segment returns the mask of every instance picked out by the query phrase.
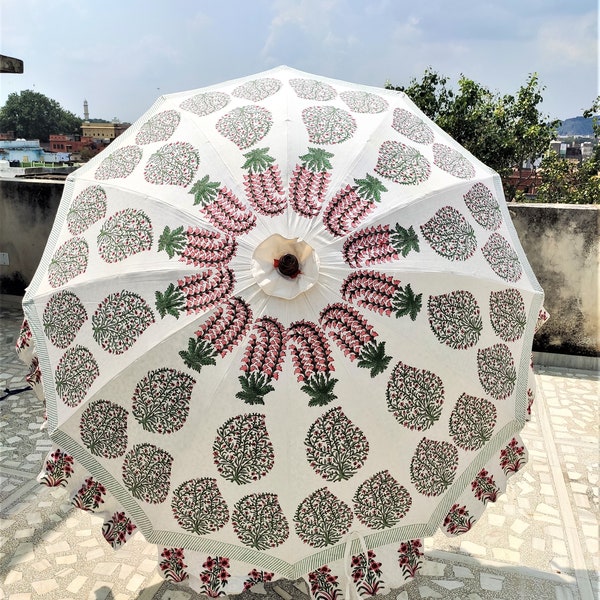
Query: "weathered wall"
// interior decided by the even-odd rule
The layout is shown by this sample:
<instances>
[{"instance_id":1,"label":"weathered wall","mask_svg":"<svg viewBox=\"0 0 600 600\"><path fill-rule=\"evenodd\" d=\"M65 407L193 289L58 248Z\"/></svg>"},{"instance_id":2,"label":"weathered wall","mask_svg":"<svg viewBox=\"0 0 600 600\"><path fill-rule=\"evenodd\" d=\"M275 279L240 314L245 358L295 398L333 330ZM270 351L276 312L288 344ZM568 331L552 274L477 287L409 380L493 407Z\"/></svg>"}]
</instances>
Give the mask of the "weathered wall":
<instances>
[{"instance_id":1,"label":"weathered wall","mask_svg":"<svg viewBox=\"0 0 600 600\"><path fill-rule=\"evenodd\" d=\"M509 209L521 242L533 270L545 293L545 306L551 317L535 336L534 349L538 351L586 356L600 356L599 257L599 241L600 207L589 205L574 205L510 204Z\"/></svg>"},{"instance_id":2,"label":"weathered wall","mask_svg":"<svg viewBox=\"0 0 600 600\"><path fill-rule=\"evenodd\" d=\"M510 204L509 209L522 244L535 273L546 294L545 306L552 317L537 334L534 343L534 351L589 357L600 357L599 260L599 235L600 207L593 206L524 204ZM21 295L33 276L52 226L63 188L62 182L27 181L16 179L0 179L0 252L9 253L10 266L0 266L0 293Z\"/></svg>"},{"instance_id":3,"label":"weathered wall","mask_svg":"<svg viewBox=\"0 0 600 600\"><path fill-rule=\"evenodd\" d=\"M50 233L63 189L63 182L43 181L26 181L18 179L0 179L0 251L9 255L9 265L0 265L0 293L22 295L26 286L30 283L42 254L48 237Z\"/></svg>"}]
</instances>

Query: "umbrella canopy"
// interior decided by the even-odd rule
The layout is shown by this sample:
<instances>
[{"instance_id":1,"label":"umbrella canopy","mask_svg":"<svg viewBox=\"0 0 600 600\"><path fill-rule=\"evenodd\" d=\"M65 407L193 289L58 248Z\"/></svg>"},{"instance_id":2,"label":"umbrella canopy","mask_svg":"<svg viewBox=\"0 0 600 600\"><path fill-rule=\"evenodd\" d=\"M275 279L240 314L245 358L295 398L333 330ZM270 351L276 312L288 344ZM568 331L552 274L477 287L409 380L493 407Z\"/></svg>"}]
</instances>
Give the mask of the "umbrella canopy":
<instances>
[{"instance_id":1,"label":"umbrella canopy","mask_svg":"<svg viewBox=\"0 0 600 600\"><path fill-rule=\"evenodd\" d=\"M379 593L414 575L422 557L420 539L442 528L451 536L466 532L527 458L519 437L534 393L530 365L532 340L543 296L512 227L499 177L440 130L402 93L346 83L282 67L217 86L164 96L106 150L69 177L47 248L23 303L26 319L20 350L35 348L32 376L39 375L46 401L49 433L55 445L39 478L47 484L67 486L76 507L105 514L104 537L117 548L137 529L159 546L161 570L172 580L185 580L209 596L237 593L261 581L305 576L316 598L333 598L351 581L362 595Z\"/></svg>"}]
</instances>

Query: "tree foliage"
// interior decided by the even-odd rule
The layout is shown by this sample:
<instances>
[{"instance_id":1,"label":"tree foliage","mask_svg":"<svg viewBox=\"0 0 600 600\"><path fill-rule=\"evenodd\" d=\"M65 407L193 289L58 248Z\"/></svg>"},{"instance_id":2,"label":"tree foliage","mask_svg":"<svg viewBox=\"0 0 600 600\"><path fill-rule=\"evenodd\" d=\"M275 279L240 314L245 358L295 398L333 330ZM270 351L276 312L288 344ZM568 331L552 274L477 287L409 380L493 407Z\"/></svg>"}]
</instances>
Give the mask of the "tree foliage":
<instances>
[{"instance_id":1,"label":"tree foliage","mask_svg":"<svg viewBox=\"0 0 600 600\"><path fill-rule=\"evenodd\" d=\"M3 107L0 108L0 131L14 131L17 138L24 138L29 140L38 139L42 142L48 142L50 134L74 134L79 133L82 120L74 114L62 108L58 102L38 92L30 90L24 90L19 93L11 93Z\"/></svg>"},{"instance_id":2,"label":"tree foliage","mask_svg":"<svg viewBox=\"0 0 600 600\"><path fill-rule=\"evenodd\" d=\"M388 82L386 88L405 92L422 111L458 142L483 162L503 176L509 175L514 167L519 167L527 160L533 161L545 151L556 132L558 121L551 121L540 112L539 105L543 100L542 91L537 74L531 74L524 85L513 95L508 94L502 95L462 75L459 79L457 88L453 89L448 78L431 69L426 69L420 81L413 78L407 86L396 87Z\"/></svg>"}]
</instances>

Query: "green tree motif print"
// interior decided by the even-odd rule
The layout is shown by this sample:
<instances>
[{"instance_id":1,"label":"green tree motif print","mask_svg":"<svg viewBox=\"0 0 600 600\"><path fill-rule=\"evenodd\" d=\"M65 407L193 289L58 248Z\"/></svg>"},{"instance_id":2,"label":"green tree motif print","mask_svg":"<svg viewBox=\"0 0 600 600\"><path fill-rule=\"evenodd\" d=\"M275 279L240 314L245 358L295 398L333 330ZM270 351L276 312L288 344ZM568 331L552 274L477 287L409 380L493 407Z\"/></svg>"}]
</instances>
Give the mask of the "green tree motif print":
<instances>
[{"instance_id":1,"label":"green tree motif print","mask_svg":"<svg viewBox=\"0 0 600 600\"><path fill-rule=\"evenodd\" d=\"M412 499L407 489L403 486L392 476L388 470L384 470L377 473L362 483L358 488L353 498L355 514L361 523L371 528L379 530L395 526L408 512L412 504Z\"/></svg>"},{"instance_id":2,"label":"green tree motif print","mask_svg":"<svg viewBox=\"0 0 600 600\"><path fill-rule=\"evenodd\" d=\"M290 179L288 195L290 204L294 211L304 217L310 218L319 214L330 182L332 165L329 159L333 158L334 154L329 152L322 148L309 148L307 153L299 157L301 162L297 163Z\"/></svg>"},{"instance_id":3,"label":"green tree motif print","mask_svg":"<svg viewBox=\"0 0 600 600\"><path fill-rule=\"evenodd\" d=\"M444 387L441 378L431 371L423 370L398 362L394 368L387 385L386 396L388 409L400 424L411 430L423 431L429 429L441 416L444 399Z\"/></svg>"},{"instance_id":4,"label":"green tree motif print","mask_svg":"<svg viewBox=\"0 0 600 600\"><path fill-rule=\"evenodd\" d=\"M504 280L514 283L520 279L522 275L522 267L518 256L516 252L506 239L499 234L493 233L483 247L482 252L485 258L495 273Z\"/></svg>"},{"instance_id":5,"label":"green tree motif print","mask_svg":"<svg viewBox=\"0 0 600 600\"><path fill-rule=\"evenodd\" d=\"M445 294L430 296L428 300L428 317L430 327L439 342L445 344L454 349L465 349L474 346L479 340L483 326L479 305L472 293L465 290L458 290Z\"/></svg>"},{"instance_id":6,"label":"green tree motif print","mask_svg":"<svg viewBox=\"0 0 600 600\"><path fill-rule=\"evenodd\" d=\"M162 368L149 372L136 386L132 400L132 414L146 431L162 434L171 434L182 428L187 419L193 388L196 382L193 378L183 372L168 368Z\"/></svg>"},{"instance_id":7,"label":"green tree motif print","mask_svg":"<svg viewBox=\"0 0 600 600\"><path fill-rule=\"evenodd\" d=\"M288 344L297 381L303 383L301 390L310 397L309 406L323 406L337 398L333 391L337 380L330 375L334 370L334 366L330 348L323 331L314 323L305 320L301 320L291 324L288 330Z\"/></svg>"},{"instance_id":8,"label":"green tree motif print","mask_svg":"<svg viewBox=\"0 0 600 600\"><path fill-rule=\"evenodd\" d=\"M84 238L75 237L62 244L56 251L53 256L48 267L48 282L54 288L61 286L86 271L88 263L89 249L87 242Z\"/></svg>"},{"instance_id":9,"label":"green tree motif print","mask_svg":"<svg viewBox=\"0 0 600 600\"><path fill-rule=\"evenodd\" d=\"M59 348L64 349L68 347L74 340L82 326L88 318L85 308L80 300L74 293L64 290L52 295L43 312L42 321L45 334L52 343Z\"/></svg>"},{"instance_id":10,"label":"green tree motif print","mask_svg":"<svg viewBox=\"0 0 600 600\"><path fill-rule=\"evenodd\" d=\"M174 517L180 527L187 531L200 535L218 531L229 521L229 511L226 503L222 496L215 479L206 477L185 481L174 490L171 506Z\"/></svg>"},{"instance_id":11,"label":"green tree motif print","mask_svg":"<svg viewBox=\"0 0 600 600\"><path fill-rule=\"evenodd\" d=\"M359 225L376 207L381 200L381 193L388 191L379 179L367 173L364 179L354 178L354 185L346 184L335 194L326 208L323 215L323 221L326 228L332 235L337 237L346 235Z\"/></svg>"},{"instance_id":12,"label":"green tree motif print","mask_svg":"<svg viewBox=\"0 0 600 600\"><path fill-rule=\"evenodd\" d=\"M128 439L127 430L127 423L128 411L124 408L115 403L103 399L92 402L83 412L80 421L80 436L83 443L95 456L114 459L123 455L127 448Z\"/></svg>"},{"instance_id":13,"label":"green tree motif print","mask_svg":"<svg viewBox=\"0 0 600 600\"><path fill-rule=\"evenodd\" d=\"M464 450L477 450L481 448L491 439L496 422L497 416L496 407L489 401L483 398L479 398L463 393L459 398L450 416L449 425L449 432L455 444Z\"/></svg>"},{"instance_id":14,"label":"green tree motif print","mask_svg":"<svg viewBox=\"0 0 600 600\"><path fill-rule=\"evenodd\" d=\"M410 284L401 287L400 282L391 276L374 271L358 270L351 273L344 281L341 287L340 292L343 298L359 306L386 316L393 314L398 318L405 316L410 316L411 320L415 321L422 307L422 293L415 294Z\"/></svg>"},{"instance_id":15,"label":"green tree motif print","mask_svg":"<svg viewBox=\"0 0 600 600\"><path fill-rule=\"evenodd\" d=\"M153 240L152 225L148 216L142 210L128 208L114 214L103 223L101 230L97 237L98 252L102 259L109 263L120 262L133 255L151 249Z\"/></svg>"},{"instance_id":16,"label":"green tree motif print","mask_svg":"<svg viewBox=\"0 0 600 600\"><path fill-rule=\"evenodd\" d=\"M94 381L99 375L99 367L92 353L86 348L80 345L69 348L61 358L56 368L54 377L55 381L56 391L63 402L68 406L73 408L80 404L83 400L88 392Z\"/></svg>"},{"instance_id":17,"label":"green tree motif print","mask_svg":"<svg viewBox=\"0 0 600 600\"><path fill-rule=\"evenodd\" d=\"M254 145L264 138L270 131L273 121L271 113L263 107L251 105L247 105L233 110L221 117L216 125L216 129L222 136L231 141L240 149L244 150Z\"/></svg>"},{"instance_id":18,"label":"green tree motif print","mask_svg":"<svg viewBox=\"0 0 600 600\"><path fill-rule=\"evenodd\" d=\"M375 114L383 112L389 107L388 102L380 96L369 92L355 91L345 91L338 94L351 111L358 113L364 113Z\"/></svg>"},{"instance_id":19,"label":"green tree motif print","mask_svg":"<svg viewBox=\"0 0 600 600\"><path fill-rule=\"evenodd\" d=\"M105 487L99 482L90 477L88 477L73 498L71 504L84 511L93 512L104 502L104 497L107 491Z\"/></svg>"},{"instance_id":20,"label":"green tree motif print","mask_svg":"<svg viewBox=\"0 0 600 600\"><path fill-rule=\"evenodd\" d=\"M264 404L264 396L275 389L271 384L273 380L277 380L285 358L285 348L287 335L284 327L277 319L270 317L262 317L254 323L252 332L247 342L241 368L244 374L238 378L242 388L240 392L236 393L236 397L241 399L248 404Z\"/></svg>"},{"instance_id":21,"label":"green tree motif print","mask_svg":"<svg viewBox=\"0 0 600 600\"><path fill-rule=\"evenodd\" d=\"M230 262L237 252L237 243L234 237L199 227L189 226L184 230L184 226L173 229L166 225L158 241L158 251L165 251L171 260L177 253L181 262L198 267L219 267Z\"/></svg>"},{"instance_id":22,"label":"green tree motif print","mask_svg":"<svg viewBox=\"0 0 600 600\"><path fill-rule=\"evenodd\" d=\"M522 337L525 329L527 318L524 301L520 292L517 289L511 288L503 290L491 292L489 304L490 308L490 319L493 330L503 341L508 342L516 341Z\"/></svg>"},{"instance_id":23,"label":"green tree motif print","mask_svg":"<svg viewBox=\"0 0 600 600\"><path fill-rule=\"evenodd\" d=\"M122 473L123 482L135 498L153 504L158 504L166 501L170 488L170 480L173 457L166 451L152 444L137 444L127 453L123 462Z\"/></svg>"},{"instance_id":24,"label":"green tree motif print","mask_svg":"<svg viewBox=\"0 0 600 600\"><path fill-rule=\"evenodd\" d=\"M468 159L459 152L443 144L437 143L433 145L434 157L434 164L446 172L456 177L464 179L468 179L475 176L475 168Z\"/></svg>"},{"instance_id":25,"label":"green tree motif print","mask_svg":"<svg viewBox=\"0 0 600 600\"><path fill-rule=\"evenodd\" d=\"M335 88L328 84L317 80L301 78L289 79L290 85L298 97L303 99L321 101L326 101L334 99L337 95Z\"/></svg>"},{"instance_id":26,"label":"green tree motif print","mask_svg":"<svg viewBox=\"0 0 600 600\"><path fill-rule=\"evenodd\" d=\"M178 319L180 313L185 311L187 315L192 314L204 313L229 297L233 291L235 280L234 272L226 266L219 268L205 270L193 275L187 275L177 281L177 285L171 282L164 292L155 291L155 305L162 319L168 314Z\"/></svg>"},{"instance_id":27,"label":"green tree motif print","mask_svg":"<svg viewBox=\"0 0 600 600\"><path fill-rule=\"evenodd\" d=\"M242 156L247 159L241 167L249 172L244 175L244 187L248 202L255 211L266 216L274 216L282 213L287 206L287 200L284 194L280 168L273 157L268 155L269 148L255 148Z\"/></svg>"},{"instance_id":28,"label":"green tree motif print","mask_svg":"<svg viewBox=\"0 0 600 600\"><path fill-rule=\"evenodd\" d=\"M252 312L249 305L241 298L233 297L223 304L218 306L200 326L196 333L197 338L190 338L188 342L188 349L178 352L187 367L200 372L203 366L216 364L215 358L219 355L223 357L233 350L246 336L252 323Z\"/></svg>"},{"instance_id":29,"label":"green tree motif print","mask_svg":"<svg viewBox=\"0 0 600 600\"><path fill-rule=\"evenodd\" d=\"M494 477L486 469L482 469L478 474L471 484L471 488L476 498L485 504L488 502L495 502L500 491L499 487L494 480Z\"/></svg>"},{"instance_id":30,"label":"green tree motif print","mask_svg":"<svg viewBox=\"0 0 600 600\"><path fill-rule=\"evenodd\" d=\"M459 211L449 205L438 210L433 217L420 227L422 233L434 251L440 255L452 261L465 261L473 255L477 248L477 241L474 229Z\"/></svg>"},{"instance_id":31,"label":"green tree motif print","mask_svg":"<svg viewBox=\"0 0 600 600\"><path fill-rule=\"evenodd\" d=\"M484 390L496 400L503 400L509 397L513 393L517 375L514 360L509 348L504 344L496 344L487 348L479 349L477 355L478 374L480 382Z\"/></svg>"},{"instance_id":32,"label":"green tree motif print","mask_svg":"<svg viewBox=\"0 0 600 600\"><path fill-rule=\"evenodd\" d=\"M357 361L357 367L369 369L372 379L386 370L391 358L385 354L385 342L376 342L378 334L363 316L352 306L342 303L335 303L326 306L320 313L319 322L323 330L327 332L347 358L352 361Z\"/></svg>"},{"instance_id":33,"label":"green tree motif print","mask_svg":"<svg viewBox=\"0 0 600 600\"><path fill-rule=\"evenodd\" d=\"M412 225L407 229L396 222L395 227L388 224L371 226L357 231L349 236L344 242L342 253L346 263L353 267L359 267L395 261L401 258L406 258L411 251L420 252L419 239Z\"/></svg>"},{"instance_id":34,"label":"green tree motif print","mask_svg":"<svg viewBox=\"0 0 600 600\"><path fill-rule=\"evenodd\" d=\"M355 120L349 113L341 109L331 106L315 106L305 108L302 112L302 120L307 130L310 143L317 144L336 144L341 143L351 138L355 132L357 127Z\"/></svg>"},{"instance_id":35,"label":"green tree motif print","mask_svg":"<svg viewBox=\"0 0 600 600\"><path fill-rule=\"evenodd\" d=\"M181 119L180 114L174 110L168 110L159 113L150 118L140 129L137 134L135 140L137 145L144 145L157 142L166 141L171 137L179 124Z\"/></svg>"},{"instance_id":36,"label":"green tree motif print","mask_svg":"<svg viewBox=\"0 0 600 600\"><path fill-rule=\"evenodd\" d=\"M280 81L274 78L260 78L262 79L251 80L235 88L232 92L233 96L255 102L260 101L278 92L282 85Z\"/></svg>"},{"instance_id":37,"label":"green tree motif print","mask_svg":"<svg viewBox=\"0 0 600 600\"><path fill-rule=\"evenodd\" d=\"M258 493L245 496L235 504L231 519L234 530L240 541L247 546L260 550L274 548L282 544L289 536L289 525L279 503L277 495L270 493Z\"/></svg>"},{"instance_id":38,"label":"green tree motif print","mask_svg":"<svg viewBox=\"0 0 600 600\"><path fill-rule=\"evenodd\" d=\"M230 98L227 94L220 92L207 92L198 94L197 94L181 103L180 107L199 116L206 116L223 108L230 102Z\"/></svg>"},{"instance_id":39,"label":"green tree motif print","mask_svg":"<svg viewBox=\"0 0 600 600\"><path fill-rule=\"evenodd\" d=\"M95 173L95 180L101 180L124 178L128 177L134 170L142 159L143 152L141 148L132 145L120 148L114 151L103 160Z\"/></svg>"},{"instance_id":40,"label":"green tree motif print","mask_svg":"<svg viewBox=\"0 0 600 600\"><path fill-rule=\"evenodd\" d=\"M497 230L500 226L502 222L502 218L498 202L489 188L479 181L464 196L464 200L475 221L483 227L491 231Z\"/></svg>"},{"instance_id":41,"label":"green tree motif print","mask_svg":"<svg viewBox=\"0 0 600 600\"><path fill-rule=\"evenodd\" d=\"M194 205L200 205L202 213L213 226L227 234L234 236L239 236L253 229L256 224L256 216L226 187L222 187L220 182L211 181L207 174L195 183L189 192L194 196Z\"/></svg>"},{"instance_id":42,"label":"green tree motif print","mask_svg":"<svg viewBox=\"0 0 600 600\"><path fill-rule=\"evenodd\" d=\"M392 127L397 131L412 141L423 144L432 144L434 140L434 135L432 129L419 117L407 110L399 108L395 108L393 112L393 118Z\"/></svg>"},{"instance_id":43,"label":"green tree motif print","mask_svg":"<svg viewBox=\"0 0 600 600\"><path fill-rule=\"evenodd\" d=\"M191 182L199 166L199 153L192 145L186 142L178 141L164 146L157 151L151 156L146 165L144 171L144 179L149 183L159 185L174 185L182 187L188 186Z\"/></svg>"},{"instance_id":44,"label":"green tree motif print","mask_svg":"<svg viewBox=\"0 0 600 600\"><path fill-rule=\"evenodd\" d=\"M68 480L74 473L74 458L60 449L56 449L50 454L49 458L45 461L44 470L44 475L40 478L41 483L49 487L66 487Z\"/></svg>"},{"instance_id":45,"label":"green tree motif print","mask_svg":"<svg viewBox=\"0 0 600 600\"><path fill-rule=\"evenodd\" d=\"M302 501L295 512L294 520L296 533L304 543L316 548L322 548L337 543L349 531L353 518L353 514L351 508L324 487L319 489Z\"/></svg>"},{"instance_id":46,"label":"green tree motif print","mask_svg":"<svg viewBox=\"0 0 600 600\"><path fill-rule=\"evenodd\" d=\"M154 314L144 299L134 292L124 290L109 295L99 304L91 319L94 339L104 350L112 354L121 354L129 350L145 330L154 322Z\"/></svg>"},{"instance_id":47,"label":"green tree motif print","mask_svg":"<svg viewBox=\"0 0 600 600\"><path fill-rule=\"evenodd\" d=\"M332 482L350 479L365 463L369 452L369 443L361 429L352 423L344 413L341 407L335 407L330 409L320 417L310 426L304 442L306 449L307 460L317 475Z\"/></svg>"},{"instance_id":48,"label":"green tree motif print","mask_svg":"<svg viewBox=\"0 0 600 600\"><path fill-rule=\"evenodd\" d=\"M250 483L266 476L274 466L274 450L266 426L266 415L255 413L233 416L217 429L217 435L213 444L213 459L219 473L223 478L239 485Z\"/></svg>"},{"instance_id":49,"label":"green tree motif print","mask_svg":"<svg viewBox=\"0 0 600 600\"><path fill-rule=\"evenodd\" d=\"M105 190L100 185L93 185L84 189L75 197L67 214L66 220L68 229L72 235L79 235L85 231L96 222L104 217L106 213L107 199Z\"/></svg>"},{"instance_id":50,"label":"green tree motif print","mask_svg":"<svg viewBox=\"0 0 600 600\"><path fill-rule=\"evenodd\" d=\"M417 490L425 496L438 496L445 492L453 482L458 465L458 450L454 445L447 442L423 438L419 443L413 455L410 466L410 475L411 481Z\"/></svg>"},{"instance_id":51,"label":"green tree motif print","mask_svg":"<svg viewBox=\"0 0 600 600\"><path fill-rule=\"evenodd\" d=\"M429 162L417 149L397 141L384 141L380 147L375 172L384 177L402 185L417 185L427 180L431 173L431 166Z\"/></svg>"}]
</instances>

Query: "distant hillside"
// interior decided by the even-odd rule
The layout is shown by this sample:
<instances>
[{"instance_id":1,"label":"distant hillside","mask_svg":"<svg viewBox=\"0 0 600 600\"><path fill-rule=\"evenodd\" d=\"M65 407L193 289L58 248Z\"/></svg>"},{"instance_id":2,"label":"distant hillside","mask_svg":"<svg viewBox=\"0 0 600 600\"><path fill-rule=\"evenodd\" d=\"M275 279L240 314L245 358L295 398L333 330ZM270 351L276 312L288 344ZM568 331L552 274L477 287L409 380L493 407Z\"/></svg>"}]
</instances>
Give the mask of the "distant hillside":
<instances>
[{"instance_id":1,"label":"distant hillside","mask_svg":"<svg viewBox=\"0 0 600 600\"><path fill-rule=\"evenodd\" d=\"M586 118L582 116L577 116L579 117L570 118L563 121L557 132L559 136L593 136L592 118Z\"/></svg>"}]
</instances>

